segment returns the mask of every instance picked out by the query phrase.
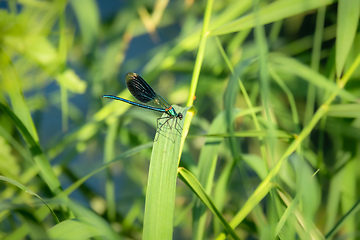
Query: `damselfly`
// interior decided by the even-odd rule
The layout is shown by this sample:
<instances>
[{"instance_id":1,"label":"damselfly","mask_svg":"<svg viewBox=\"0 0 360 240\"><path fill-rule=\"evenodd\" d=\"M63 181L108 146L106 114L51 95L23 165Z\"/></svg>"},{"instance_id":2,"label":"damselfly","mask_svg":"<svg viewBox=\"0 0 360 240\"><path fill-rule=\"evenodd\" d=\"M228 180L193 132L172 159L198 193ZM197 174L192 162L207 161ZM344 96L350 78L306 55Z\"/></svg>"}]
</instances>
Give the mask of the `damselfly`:
<instances>
[{"instance_id":1,"label":"damselfly","mask_svg":"<svg viewBox=\"0 0 360 240\"><path fill-rule=\"evenodd\" d=\"M183 117L182 113L177 113L173 107L160 95L156 93L142 77L135 73L131 72L126 74L126 78L125 78L128 89L133 96L142 103L135 102L122 98L112 95L103 95L102 98L108 98L125 102L143 108L165 113L168 115L162 118L158 118L157 123L159 130L165 124L169 124L169 120L176 119L172 125L169 125L171 130L175 123L175 129L176 127L177 119L182 119ZM159 120L166 118L164 123L159 126ZM179 133L181 132L177 129L176 129Z\"/></svg>"}]
</instances>

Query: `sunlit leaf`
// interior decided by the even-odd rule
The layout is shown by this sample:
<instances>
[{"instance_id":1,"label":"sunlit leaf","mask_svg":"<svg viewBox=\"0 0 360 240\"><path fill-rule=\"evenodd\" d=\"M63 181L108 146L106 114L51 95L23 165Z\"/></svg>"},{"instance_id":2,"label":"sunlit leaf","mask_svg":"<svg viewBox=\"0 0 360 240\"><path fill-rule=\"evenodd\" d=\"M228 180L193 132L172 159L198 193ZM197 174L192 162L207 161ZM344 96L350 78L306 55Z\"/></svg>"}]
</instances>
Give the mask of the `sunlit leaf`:
<instances>
[{"instance_id":1,"label":"sunlit leaf","mask_svg":"<svg viewBox=\"0 0 360 240\"><path fill-rule=\"evenodd\" d=\"M76 93L83 94L85 91L87 86L85 81L81 80L77 74L71 69L67 69L66 71L61 74L57 76L57 79L61 85L70 91Z\"/></svg>"}]
</instances>

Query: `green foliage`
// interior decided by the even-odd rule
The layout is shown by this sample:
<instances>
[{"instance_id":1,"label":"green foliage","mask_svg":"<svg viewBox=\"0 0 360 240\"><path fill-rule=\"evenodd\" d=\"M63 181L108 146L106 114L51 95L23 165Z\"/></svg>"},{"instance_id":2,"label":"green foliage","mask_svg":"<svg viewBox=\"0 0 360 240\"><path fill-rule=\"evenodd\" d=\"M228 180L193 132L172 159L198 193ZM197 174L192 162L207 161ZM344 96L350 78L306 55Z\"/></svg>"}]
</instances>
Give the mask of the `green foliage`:
<instances>
[{"instance_id":1,"label":"green foliage","mask_svg":"<svg viewBox=\"0 0 360 240\"><path fill-rule=\"evenodd\" d=\"M359 208L360 104L360 33L359 28L360 0L294 0L162 1L124 1L120 7L93 0L30 1L2 1L0 14L0 239L215 239L328 239L339 238L356 239L359 234ZM136 71L170 102L181 105L184 118L180 123L183 130L179 135L179 127L156 129L158 113L136 108L124 103L101 98L101 94L114 94L129 99L133 99L123 83L125 73Z\"/></svg>"}]
</instances>

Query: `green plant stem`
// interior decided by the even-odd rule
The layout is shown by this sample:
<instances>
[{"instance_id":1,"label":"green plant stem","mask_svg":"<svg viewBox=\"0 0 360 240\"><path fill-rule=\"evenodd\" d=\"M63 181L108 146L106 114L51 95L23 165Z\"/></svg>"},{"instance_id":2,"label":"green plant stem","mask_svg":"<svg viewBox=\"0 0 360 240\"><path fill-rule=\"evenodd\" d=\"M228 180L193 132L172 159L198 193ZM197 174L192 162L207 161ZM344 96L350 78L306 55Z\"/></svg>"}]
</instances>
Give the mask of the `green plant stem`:
<instances>
[{"instance_id":1,"label":"green plant stem","mask_svg":"<svg viewBox=\"0 0 360 240\"><path fill-rule=\"evenodd\" d=\"M206 44L207 39L209 34L209 26L211 15L213 3L213 0L208 0L207 3L205 11L204 20L202 29L200 37L200 41L197 55L191 81L190 90L186 106L192 106L195 98L195 95L198 82L202 64L203 62Z\"/></svg>"}]
</instances>

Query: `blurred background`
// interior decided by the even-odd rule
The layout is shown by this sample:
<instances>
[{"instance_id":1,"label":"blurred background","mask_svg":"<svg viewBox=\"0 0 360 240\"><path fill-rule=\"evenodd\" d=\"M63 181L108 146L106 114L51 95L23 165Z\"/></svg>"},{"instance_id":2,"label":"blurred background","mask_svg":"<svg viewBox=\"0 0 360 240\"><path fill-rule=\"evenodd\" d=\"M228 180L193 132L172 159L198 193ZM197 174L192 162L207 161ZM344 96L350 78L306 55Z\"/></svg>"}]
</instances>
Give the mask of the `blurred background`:
<instances>
[{"instance_id":1,"label":"blurred background","mask_svg":"<svg viewBox=\"0 0 360 240\"><path fill-rule=\"evenodd\" d=\"M58 195L60 187L69 190L69 198L97 216L110 229L121 237L132 239L141 239L149 159L159 113L134 107L126 103L100 98L104 93L134 100L125 85L125 73L136 72L170 103L185 107L189 101L191 83L198 77L194 102L195 114L190 126L180 164L201 179L203 170L198 164L202 155L210 151L208 134L216 134L216 154L210 156L213 170L211 177L214 201L229 222L289 146L308 125L311 135L300 138L301 144L290 156L289 160L279 173L278 187L292 197L297 196L301 179L308 178L309 195L301 201L311 209L304 211L305 217L323 238L330 231L337 221L351 209L359 196L358 156L360 134L358 97L360 71L356 61L360 51L360 37L358 27L359 1L352 2L355 16L340 15L339 4L333 1L238 1L234 0L214 1L207 33L202 32L207 1L143 0L130 1L90 0L54 1L0 1L0 145L0 174L7 177L0 182L1 215L0 237L12 239L32 238L31 229L17 230L19 226L29 224L28 215L36 215L35 223L50 228L57 225L52 217L41 218L34 213L43 205L27 192L33 191L46 200ZM213 239L223 230L219 222L208 213L202 231L192 221L195 197L186 185L178 180L174 218L174 239ZM244 239L267 239L268 227L278 222L280 217L275 217L276 203L283 212L285 199L268 197L238 226L237 233ZM348 84L334 99L335 104L317 125L313 114L337 89L336 83L351 67L355 68ZM306 229L304 235L296 226L295 213L282 237L286 239L308 237ZM357 211L355 217L336 234L356 235L360 225ZM60 221L69 218L60 207L53 207ZM234 120L221 121L219 115L232 113ZM200 38L207 38L204 50L199 49ZM194 69L201 70L197 76L193 75ZM112 160L110 167L101 167ZM320 169L315 178L310 176ZM203 59L196 54L203 52ZM346 199L344 192L352 196ZM200 59L200 68L196 63Z\"/></svg>"}]
</instances>

